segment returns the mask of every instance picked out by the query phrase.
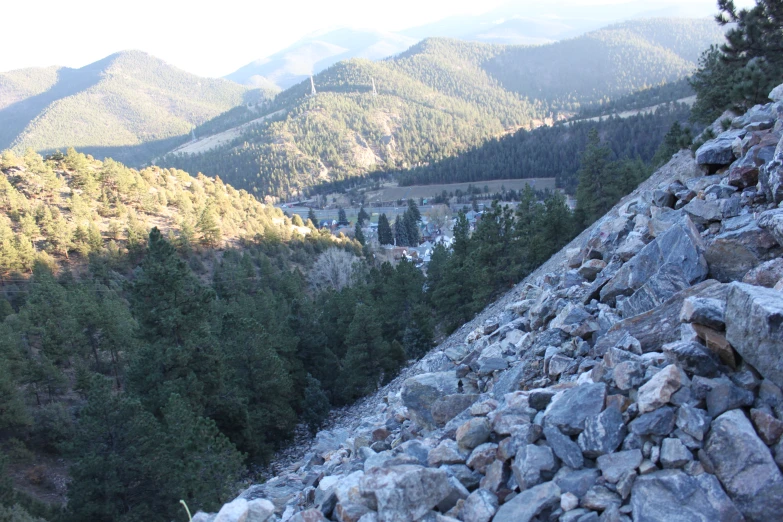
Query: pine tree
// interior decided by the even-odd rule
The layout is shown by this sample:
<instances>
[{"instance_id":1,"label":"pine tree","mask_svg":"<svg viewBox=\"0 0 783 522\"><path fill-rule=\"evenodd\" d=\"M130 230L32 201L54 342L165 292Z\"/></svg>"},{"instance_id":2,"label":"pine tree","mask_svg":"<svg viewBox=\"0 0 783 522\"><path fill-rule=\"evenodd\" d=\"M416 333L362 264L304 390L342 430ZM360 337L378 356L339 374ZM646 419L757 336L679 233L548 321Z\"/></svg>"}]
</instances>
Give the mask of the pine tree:
<instances>
[{"instance_id":1,"label":"pine tree","mask_svg":"<svg viewBox=\"0 0 783 522\"><path fill-rule=\"evenodd\" d=\"M362 206L358 214L357 221L361 227L362 226L363 226L365 221L369 221L370 217L370 216L365 210L363 206Z\"/></svg>"},{"instance_id":2,"label":"pine tree","mask_svg":"<svg viewBox=\"0 0 783 522\"><path fill-rule=\"evenodd\" d=\"M219 246L222 238L220 227L216 218L211 204L207 204L203 210L196 225L196 228L201 235L201 242L206 246L212 248Z\"/></svg>"},{"instance_id":3,"label":"pine tree","mask_svg":"<svg viewBox=\"0 0 783 522\"><path fill-rule=\"evenodd\" d=\"M362 231L360 223L357 221L354 232L354 238L358 241L363 245L365 245L365 237Z\"/></svg>"},{"instance_id":4,"label":"pine tree","mask_svg":"<svg viewBox=\"0 0 783 522\"><path fill-rule=\"evenodd\" d=\"M341 226L349 224L346 214L345 210L341 207L338 210L338 225L342 225Z\"/></svg>"},{"instance_id":5,"label":"pine tree","mask_svg":"<svg viewBox=\"0 0 783 522\"><path fill-rule=\"evenodd\" d=\"M392 230L387 217L385 213L380 215L378 225L378 235L379 243L383 245L389 245L394 243L394 239Z\"/></svg>"},{"instance_id":6,"label":"pine tree","mask_svg":"<svg viewBox=\"0 0 783 522\"><path fill-rule=\"evenodd\" d=\"M330 411L330 404L328 398L324 392L319 381L307 373L307 386L305 389L304 399L302 407L302 419L307 425L312 435L315 434L328 416Z\"/></svg>"},{"instance_id":7,"label":"pine tree","mask_svg":"<svg viewBox=\"0 0 783 522\"><path fill-rule=\"evenodd\" d=\"M396 241L396 246L406 246L410 245L408 234L408 228L404 220L398 215L395 219L393 226L394 233L394 237Z\"/></svg>"},{"instance_id":8,"label":"pine tree","mask_svg":"<svg viewBox=\"0 0 783 522\"><path fill-rule=\"evenodd\" d=\"M576 193L577 201L577 214L582 226L587 227L604 214L607 208L612 206L607 202L612 200L606 189L605 171L611 151L608 147L602 146L596 129L592 129L588 136L588 143L580 158L580 167L578 173L579 182Z\"/></svg>"},{"instance_id":9,"label":"pine tree","mask_svg":"<svg viewBox=\"0 0 783 522\"><path fill-rule=\"evenodd\" d=\"M312 224L317 226L318 224L318 220L316 215L312 207L310 207L308 213L308 220L313 223Z\"/></svg>"}]
</instances>

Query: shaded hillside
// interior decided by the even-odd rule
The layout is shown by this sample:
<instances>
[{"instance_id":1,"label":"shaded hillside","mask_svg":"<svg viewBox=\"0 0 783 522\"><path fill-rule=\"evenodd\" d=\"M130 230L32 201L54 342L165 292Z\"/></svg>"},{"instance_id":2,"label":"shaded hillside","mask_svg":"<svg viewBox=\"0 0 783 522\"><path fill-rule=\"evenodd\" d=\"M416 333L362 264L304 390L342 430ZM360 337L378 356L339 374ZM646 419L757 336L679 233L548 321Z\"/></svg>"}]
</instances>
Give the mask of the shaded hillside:
<instances>
[{"instance_id":1,"label":"shaded hillside","mask_svg":"<svg viewBox=\"0 0 783 522\"><path fill-rule=\"evenodd\" d=\"M30 147L38 151L64 150L71 145L100 156L110 155L120 160L136 164L171 148L174 143L190 133L191 128L255 96L246 92L246 88L224 80L200 78L175 68L143 52L131 51L116 54L79 69L59 68L31 69L0 74L0 149L11 147L19 153Z\"/></svg>"},{"instance_id":2,"label":"shaded hillside","mask_svg":"<svg viewBox=\"0 0 783 522\"><path fill-rule=\"evenodd\" d=\"M464 182L476 182L500 179L534 178L549 176L556 177L558 187L573 191L576 187L580 153L585 148L590 129L597 129L601 138L611 147L614 158L638 158L648 163L652 159L667 132L675 122L686 124L690 112L687 105L674 105L662 107L652 114L639 115L626 118L611 117L596 121L583 121L571 123L560 123L552 127L542 127L532 131L520 130L514 134L491 140L483 145L458 156L427 165L399 172L397 176L402 185L413 185Z\"/></svg>"},{"instance_id":3,"label":"shaded hillside","mask_svg":"<svg viewBox=\"0 0 783 522\"><path fill-rule=\"evenodd\" d=\"M169 154L157 163L212 175L226 175L228 183L264 194L283 196L306 192L308 187L372 173L406 169L454 157L486 141L523 127L529 128L570 116L583 104L605 104L632 91L684 78L696 66L690 59L723 35L711 22L656 19L613 26L567 42L536 47L501 46L446 39L427 39L394 58L379 62L356 60L339 63L314 77L317 95L311 98L309 79L289 88L260 109L241 107L211 121L195 131L201 141L188 146L186 153ZM256 120L265 113L273 116L238 130L237 126ZM231 130L218 139L206 139L212 134ZM371 95L373 79L379 96Z\"/></svg>"},{"instance_id":4,"label":"shaded hillside","mask_svg":"<svg viewBox=\"0 0 783 522\"><path fill-rule=\"evenodd\" d=\"M699 55L710 46L723 41L723 29L709 19L648 19L618 24L571 39L540 47L509 47L484 65L485 69L495 76L505 88L529 97L544 100L555 110L575 111L583 104L609 99L648 87L674 81L690 74L695 70Z\"/></svg>"}]
</instances>

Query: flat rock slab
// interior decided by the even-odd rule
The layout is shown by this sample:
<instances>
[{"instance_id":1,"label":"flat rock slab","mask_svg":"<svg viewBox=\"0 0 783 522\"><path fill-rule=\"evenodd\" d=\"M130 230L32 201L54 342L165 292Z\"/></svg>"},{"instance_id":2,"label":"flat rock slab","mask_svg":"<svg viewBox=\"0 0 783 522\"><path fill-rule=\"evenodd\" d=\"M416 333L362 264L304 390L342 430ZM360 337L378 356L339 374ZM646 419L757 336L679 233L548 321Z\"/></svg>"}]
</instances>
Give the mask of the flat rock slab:
<instances>
[{"instance_id":1,"label":"flat rock slab","mask_svg":"<svg viewBox=\"0 0 783 522\"><path fill-rule=\"evenodd\" d=\"M606 385L602 383L593 383L575 387L565 391L559 398L556 396L545 411L547 423L558 428L564 433L571 435L576 435L584 429L585 421L588 416L598 414L603 410L606 396Z\"/></svg>"},{"instance_id":2,"label":"flat rock slab","mask_svg":"<svg viewBox=\"0 0 783 522\"><path fill-rule=\"evenodd\" d=\"M663 470L636 478L632 489L631 502L634 522L741 522L744 518L725 493L715 477L706 473L693 477L679 470Z\"/></svg>"},{"instance_id":3,"label":"flat rock slab","mask_svg":"<svg viewBox=\"0 0 783 522\"><path fill-rule=\"evenodd\" d=\"M499 508L493 520L495 522L529 522L542 511L547 508L551 508L559 505L561 493L560 488L553 482L548 482L526 490L521 493Z\"/></svg>"}]
</instances>

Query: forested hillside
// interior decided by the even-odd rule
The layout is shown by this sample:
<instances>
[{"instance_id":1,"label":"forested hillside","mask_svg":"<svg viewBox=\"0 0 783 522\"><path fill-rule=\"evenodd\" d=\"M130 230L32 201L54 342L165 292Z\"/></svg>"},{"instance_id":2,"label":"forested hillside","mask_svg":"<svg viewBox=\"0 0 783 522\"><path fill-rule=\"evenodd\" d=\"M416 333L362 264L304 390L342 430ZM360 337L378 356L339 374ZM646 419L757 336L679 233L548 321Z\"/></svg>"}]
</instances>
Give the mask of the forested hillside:
<instances>
[{"instance_id":1,"label":"forested hillside","mask_svg":"<svg viewBox=\"0 0 783 522\"><path fill-rule=\"evenodd\" d=\"M12 148L19 154L30 148L39 151L64 150L71 146L100 157L110 156L121 161L138 164L173 147L189 134L193 126L204 122L246 101L254 101L259 95L258 91L248 92L246 88L225 80L201 78L177 69L138 50L115 54L79 69L60 68L30 69L0 73L0 149Z\"/></svg>"},{"instance_id":2,"label":"forested hillside","mask_svg":"<svg viewBox=\"0 0 783 522\"><path fill-rule=\"evenodd\" d=\"M520 128L529 128L572 115L584 105L606 105L625 94L683 78L694 70L697 54L722 37L722 31L709 21L656 19L619 24L575 39L544 46L502 46L443 39L427 39L398 56L382 62L355 60L340 63L314 77L317 95L310 97L310 81L305 81L281 93L261 111L275 116L199 153L169 154L157 163L209 175L223 174L231 184L262 194L285 196L307 191L308 187L374 172L385 172L429 164L458 155L484 142ZM259 117L258 113L245 108L217 118L195 132L201 137ZM373 79L379 95L371 94Z\"/></svg>"},{"instance_id":3,"label":"forested hillside","mask_svg":"<svg viewBox=\"0 0 783 522\"><path fill-rule=\"evenodd\" d=\"M531 131L521 130L513 134L492 140L461 155L427 165L398 172L396 177L402 185L413 185L464 182L477 182L500 179L534 178L555 176L558 187L572 193L576 188L579 165L579 154L587 145L589 131L597 129L599 136L610 146L613 158L639 159L645 162L651 161L666 134L675 122L686 126L690 112L685 104L672 104L661 107L651 114L633 116L627 118L611 117L595 121L562 122L552 127L543 127Z\"/></svg>"}]
</instances>

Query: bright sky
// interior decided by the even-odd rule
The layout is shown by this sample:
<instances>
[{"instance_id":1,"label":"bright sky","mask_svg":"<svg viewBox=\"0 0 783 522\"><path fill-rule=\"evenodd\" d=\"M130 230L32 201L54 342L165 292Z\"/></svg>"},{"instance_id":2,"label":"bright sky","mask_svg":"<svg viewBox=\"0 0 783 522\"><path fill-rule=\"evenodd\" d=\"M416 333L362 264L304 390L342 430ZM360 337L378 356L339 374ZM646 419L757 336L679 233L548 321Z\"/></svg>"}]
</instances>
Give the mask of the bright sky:
<instances>
[{"instance_id":1,"label":"bright sky","mask_svg":"<svg viewBox=\"0 0 783 522\"><path fill-rule=\"evenodd\" d=\"M312 32L344 26L394 31L439 20L448 16L485 13L510 0L214 0L206 2L197 0L11 0L4 3L0 71L36 66L58 65L78 68L120 50L140 49L190 72L204 76L223 76L252 61L273 54ZM590 4L623 3L628 0L590 0ZM707 0L668 0L682 4L703 3ZM541 0L515 0L521 4L540 5ZM558 5L577 4L582 0L557 0ZM650 9L660 6L662 0L647 0Z\"/></svg>"}]
</instances>

